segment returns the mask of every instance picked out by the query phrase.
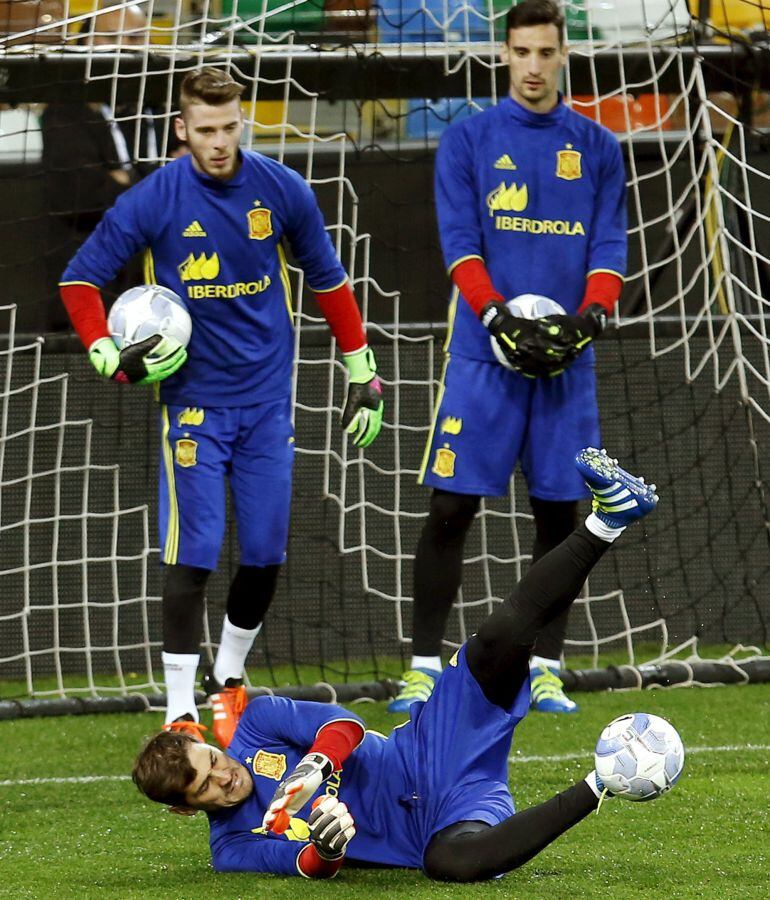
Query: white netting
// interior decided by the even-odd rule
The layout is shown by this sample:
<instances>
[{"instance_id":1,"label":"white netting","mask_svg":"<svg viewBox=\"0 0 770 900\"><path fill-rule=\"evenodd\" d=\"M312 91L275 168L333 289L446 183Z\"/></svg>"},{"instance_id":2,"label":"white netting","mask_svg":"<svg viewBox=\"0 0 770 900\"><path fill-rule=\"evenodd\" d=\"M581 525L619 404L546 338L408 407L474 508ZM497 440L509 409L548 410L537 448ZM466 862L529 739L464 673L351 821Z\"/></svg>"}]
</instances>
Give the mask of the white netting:
<instances>
[{"instance_id":1,"label":"white netting","mask_svg":"<svg viewBox=\"0 0 770 900\"><path fill-rule=\"evenodd\" d=\"M751 137L731 97L714 95L705 87L708 64L687 46L693 33L686 2L566 2L572 58L588 73L589 89L574 90L568 73L564 90L576 107L614 129L626 149L629 175L630 267L620 337L608 338L598 353L607 363L601 387L605 437L612 450L656 477L670 492L670 507L633 541L614 569L591 586L573 614L567 647L598 659L602 650L620 650L628 662L662 655L694 634L716 641L763 640L767 622L747 573L764 571L764 505L758 448L764 425L732 408L746 403L762 423L770 420L770 363L764 314L768 178L751 155ZM401 2L342 4L332 25L328 11L321 32L335 36L322 53L306 48L300 35L318 30L318 2L139 2L106 6L126 26L129 7L139 7L149 19L131 43L101 31L90 2L62 4L63 21L28 23L0 40L6 57L84 55L88 80L106 83L117 122L149 117L159 122L159 156L168 157L174 110L173 76L210 61L229 63L233 74L247 85L245 142L299 169L321 197L331 233L364 311L385 383L387 402L384 433L367 453L352 452L337 427L345 379L332 347L318 346L323 321L303 300L302 273L292 268L298 328L297 410L299 459L310 485L337 513L318 522L314 540L343 555L339 607L313 612L312 625L320 635L342 631L339 656L374 656L408 644L411 614L411 563L429 498L416 483L440 377L441 339L431 328L401 321L398 272L376 267L377 237L360 224L368 203L377 202L360 167L352 178L353 162L368 149L395 158L416 146L430 149L445 122L492 102L498 92L496 44L506 9L495 4ZM87 691L153 686L152 665L158 650L157 602L147 604L149 542L146 507L119 510L116 472L109 490L92 491L91 424L67 421L67 381L53 379L62 392L55 424L35 420L41 347L6 351L5 408L18 394L29 398L30 424L22 430L30 446L19 456L19 435L4 415L0 459L1 534L23 535L3 554L0 584L5 599L0 621L17 635L14 652L0 655L0 665L23 662L26 690L34 692L36 665L64 691L61 660L77 655ZM455 647L508 591L528 562L532 525L523 485L514 483L509 500L486 503L469 539L462 591L446 642ZM465 73L467 95L446 100L326 100L295 75L309 54L331 72L335 61L375 54L438 57L446 75ZM27 537L39 523L50 529L80 528L81 551L63 561ZM11 111L26 134L25 159L39 151L34 105ZM84 482L76 508L62 508L60 485L73 467ZM11 360L21 354L32 361L28 382L11 389ZM64 465L59 447L68 433L80 434L80 461ZM92 640L94 615L110 617L107 640ZM130 78L139 82L138 99L121 103L120 88ZM145 102L145 88L162 78L164 102ZM50 462L42 453L38 432L57 435ZM47 645L35 647L28 628L38 615L46 618L38 632ZM36 512L32 485L48 490L45 513ZM119 538L124 517L139 517L126 542ZM131 156L149 161L136 128ZM721 572L721 551L728 567L739 558L747 571ZM105 686L95 673L117 671L118 681ZM280 76L261 74L273 58L280 60ZM122 563L133 566L130 584L120 578ZM304 508L295 506L294 524L301 529ZM206 625L209 650L219 627ZM58 579L65 570L69 579L65 596ZM432 202L427 193L413 200L424 207ZM123 678L127 657L136 677ZM747 503L754 518L742 528ZM288 630L301 620L292 608ZM645 340L623 338L644 329ZM396 209L406 227L409 209ZM617 76L603 74L610 59ZM486 77L471 81L480 65ZM94 37L77 34L84 24Z\"/></svg>"}]
</instances>

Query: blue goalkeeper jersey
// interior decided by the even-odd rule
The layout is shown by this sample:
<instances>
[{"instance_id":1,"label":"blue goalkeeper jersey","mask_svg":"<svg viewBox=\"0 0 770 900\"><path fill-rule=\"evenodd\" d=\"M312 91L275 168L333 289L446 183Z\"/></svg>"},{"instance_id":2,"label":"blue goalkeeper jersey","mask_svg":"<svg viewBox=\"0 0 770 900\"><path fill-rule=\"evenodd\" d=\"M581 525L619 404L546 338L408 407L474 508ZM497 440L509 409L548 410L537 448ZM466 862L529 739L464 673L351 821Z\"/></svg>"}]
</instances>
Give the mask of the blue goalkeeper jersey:
<instances>
[{"instance_id":1,"label":"blue goalkeeper jersey","mask_svg":"<svg viewBox=\"0 0 770 900\"><path fill-rule=\"evenodd\" d=\"M558 301L568 314L576 312L582 300L588 274L603 271L625 275L627 246L626 233L625 172L620 147L612 132L568 108L562 101L546 115L530 112L508 96L498 104L448 128L441 139L435 163L435 198L442 252L449 271L468 258L481 258L489 271L493 285L506 301L524 293L544 295ZM450 313L450 352L476 359L495 361L487 332L467 302L458 302Z\"/></svg>"},{"instance_id":2,"label":"blue goalkeeper jersey","mask_svg":"<svg viewBox=\"0 0 770 900\"><path fill-rule=\"evenodd\" d=\"M193 324L186 365L160 385L160 399L168 405L237 407L276 399L290 393L294 345L290 283L281 242L286 239L312 290L324 292L340 286L347 279L327 233L313 191L298 173L256 152L242 151L240 168L231 180L221 181L196 171L189 155L174 161L122 194L72 260L62 276L62 284L84 282L101 288L137 252L146 248L145 281L166 286L185 299Z\"/></svg>"},{"instance_id":3,"label":"blue goalkeeper jersey","mask_svg":"<svg viewBox=\"0 0 770 900\"><path fill-rule=\"evenodd\" d=\"M421 868L425 848L433 834L456 821L471 820L497 824L515 812L508 784L508 760L513 730L529 709L529 682L524 685L512 708L506 711L489 702L467 667L463 647L442 674L429 701L412 705L408 722L396 728L389 737L367 731L362 743L316 793L339 796L355 820L356 833L346 853L348 859L399 867ZM250 770L255 789L240 806L208 814L213 867L219 871L248 871L298 875L297 856L307 843L309 832L305 818L311 810L312 798L281 836L265 832L261 826L263 816L281 780L289 774L312 745L321 726L335 720L361 720L338 706L263 696L249 703L226 753Z\"/></svg>"}]
</instances>

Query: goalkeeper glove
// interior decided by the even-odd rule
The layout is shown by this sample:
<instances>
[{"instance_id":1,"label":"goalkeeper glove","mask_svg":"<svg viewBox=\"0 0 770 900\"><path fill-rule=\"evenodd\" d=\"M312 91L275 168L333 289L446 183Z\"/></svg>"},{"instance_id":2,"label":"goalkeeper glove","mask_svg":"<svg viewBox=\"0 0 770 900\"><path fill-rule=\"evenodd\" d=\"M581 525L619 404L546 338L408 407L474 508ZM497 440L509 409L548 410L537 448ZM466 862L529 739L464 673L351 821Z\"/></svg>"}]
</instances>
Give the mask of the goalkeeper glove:
<instances>
[{"instance_id":1,"label":"goalkeeper glove","mask_svg":"<svg viewBox=\"0 0 770 900\"><path fill-rule=\"evenodd\" d=\"M540 327L547 332L550 341L557 355L561 358L562 366L569 365L584 351L589 344L604 331L607 321L607 309L599 304L592 304L581 313L570 315L552 315L539 320Z\"/></svg>"},{"instance_id":2,"label":"goalkeeper glove","mask_svg":"<svg viewBox=\"0 0 770 900\"><path fill-rule=\"evenodd\" d=\"M154 335L142 341L131 345L119 351L112 338L105 337L93 342L88 352L90 362L100 375L124 383L148 384L164 380L179 369L187 359L187 350L176 338Z\"/></svg>"},{"instance_id":3,"label":"goalkeeper glove","mask_svg":"<svg viewBox=\"0 0 770 900\"><path fill-rule=\"evenodd\" d=\"M381 383L377 375L376 362L372 350L367 347L357 352L342 356L349 375L346 402L342 414L341 425L346 432L354 435L353 442L355 447L366 448L373 442L381 430L384 406Z\"/></svg>"},{"instance_id":4,"label":"goalkeeper glove","mask_svg":"<svg viewBox=\"0 0 770 900\"><path fill-rule=\"evenodd\" d=\"M502 351L514 370L528 377L539 377L556 374L563 369L557 350L553 347L547 331L542 328L538 320L531 320L513 316L505 304L498 302L489 302L482 311L481 321L494 337Z\"/></svg>"},{"instance_id":5,"label":"goalkeeper glove","mask_svg":"<svg viewBox=\"0 0 770 900\"><path fill-rule=\"evenodd\" d=\"M322 784L333 773L333 764L328 757L320 753L311 753L303 757L289 776L281 782L276 790L264 816L262 825L266 830L281 834L288 828L290 820L309 800Z\"/></svg>"},{"instance_id":6,"label":"goalkeeper glove","mask_svg":"<svg viewBox=\"0 0 770 900\"><path fill-rule=\"evenodd\" d=\"M345 803L333 796L320 796L313 802L313 810L308 820L309 832L309 839L322 859L329 861L340 859L345 853L349 842L355 836L356 832L354 821Z\"/></svg>"}]
</instances>

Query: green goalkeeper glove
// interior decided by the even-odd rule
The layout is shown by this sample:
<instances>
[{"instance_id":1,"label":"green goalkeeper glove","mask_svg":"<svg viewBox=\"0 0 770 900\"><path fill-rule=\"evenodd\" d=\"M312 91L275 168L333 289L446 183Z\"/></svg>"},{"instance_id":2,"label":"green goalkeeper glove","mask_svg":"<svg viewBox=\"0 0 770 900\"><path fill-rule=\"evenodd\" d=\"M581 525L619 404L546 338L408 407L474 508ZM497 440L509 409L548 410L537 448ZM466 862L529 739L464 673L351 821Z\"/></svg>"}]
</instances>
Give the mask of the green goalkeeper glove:
<instances>
[{"instance_id":1,"label":"green goalkeeper glove","mask_svg":"<svg viewBox=\"0 0 770 900\"><path fill-rule=\"evenodd\" d=\"M346 403L343 410L341 424L346 432L354 435L353 442L355 447L366 448L373 442L381 430L384 406L381 383L377 375L376 362L372 350L368 347L356 353L342 356L349 375Z\"/></svg>"},{"instance_id":2,"label":"green goalkeeper glove","mask_svg":"<svg viewBox=\"0 0 770 900\"><path fill-rule=\"evenodd\" d=\"M122 383L132 383L147 384L164 380L178 370L187 359L187 350L176 338L153 335L145 340L127 347L119 351L112 338L104 337L94 342L88 350L89 360L99 374Z\"/></svg>"}]
</instances>

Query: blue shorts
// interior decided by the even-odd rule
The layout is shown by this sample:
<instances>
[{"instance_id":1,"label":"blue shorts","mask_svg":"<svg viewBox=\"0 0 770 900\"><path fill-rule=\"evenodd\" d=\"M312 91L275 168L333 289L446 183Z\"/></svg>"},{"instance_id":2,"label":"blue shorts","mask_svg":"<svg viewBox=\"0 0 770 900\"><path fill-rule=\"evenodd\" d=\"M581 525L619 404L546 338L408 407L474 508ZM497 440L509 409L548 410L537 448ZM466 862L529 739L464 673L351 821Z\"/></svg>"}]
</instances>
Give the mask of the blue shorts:
<instances>
[{"instance_id":1,"label":"blue shorts","mask_svg":"<svg viewBox=\"0 0 770 900\"><path fill-rule=\"evenodd\" d=\"M413 704L410 710L410 727L414 749L416 793L423 801L417 808L423 853L434 833L458 821L473 820L495 825L513 815L515 810L508 784L508 762L514 730L528 712L530 699L530 686L527 678L509 711L489 702L468 668L465 644L443 672L428 702Z\"/></svg>"},{"instance_id":2,"label":"blue shorts","mask_svg":"<svg viewBox=\"0 0 770 900\"><path fill-rule=\"evenodd\" d=\"M437 410L427 444L419 481L428 486L458 493L480 496L505 496L508 492L511 475L519 461L531 496L544 500L571 501L591 496L573 464L575 455L586 446L601 447L594 363L580 360L559 376L551 379L528 379L496 363L448 355L437 402Z\"/></svg>"},{"instance_id":3,"label":"blue shorts","mask_svg":"<svg viewBox=\"0 0 770 900\"><path fill-rule=\"evenodd\" d=\"M216 569L225 533L226 505L226 481L228 477L237 525L241 564L256 566L279 564L284 561L288 536L294 450L291 401L288 397L247 407L227 408L199 408L170 405L161 406L161 455L159 497L159 529L162 561L168 564L183 564L211 570Z\"/></svg>"}]
</instances>

